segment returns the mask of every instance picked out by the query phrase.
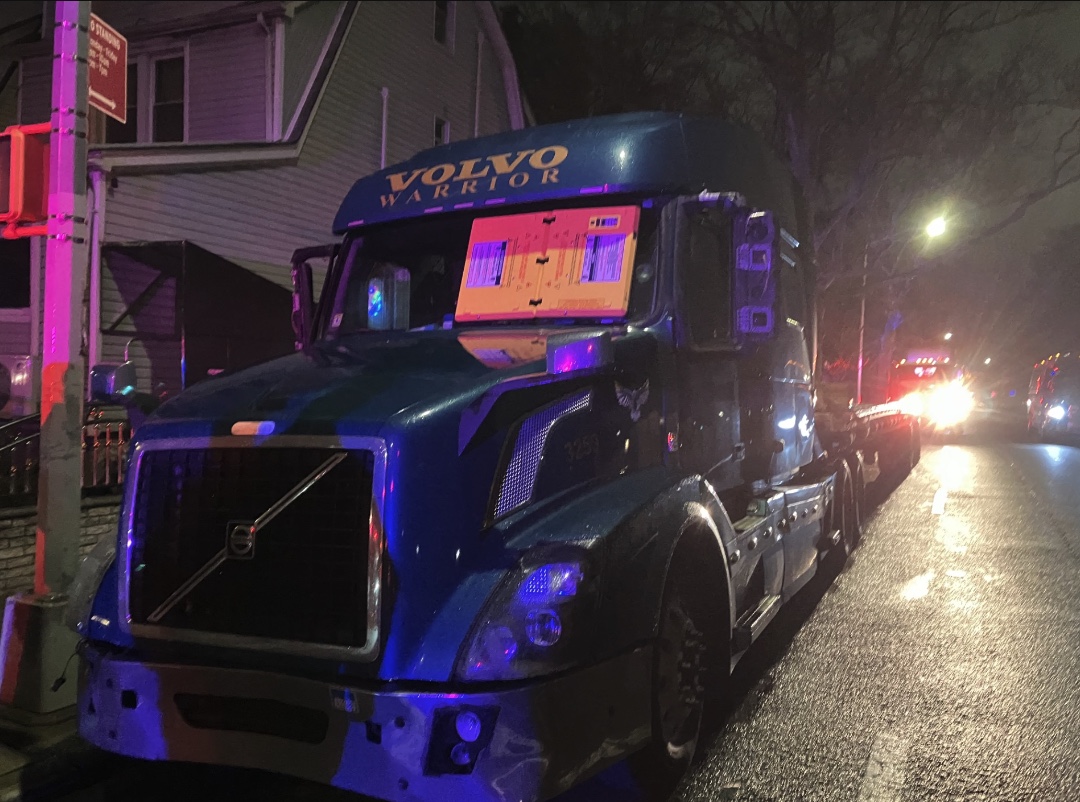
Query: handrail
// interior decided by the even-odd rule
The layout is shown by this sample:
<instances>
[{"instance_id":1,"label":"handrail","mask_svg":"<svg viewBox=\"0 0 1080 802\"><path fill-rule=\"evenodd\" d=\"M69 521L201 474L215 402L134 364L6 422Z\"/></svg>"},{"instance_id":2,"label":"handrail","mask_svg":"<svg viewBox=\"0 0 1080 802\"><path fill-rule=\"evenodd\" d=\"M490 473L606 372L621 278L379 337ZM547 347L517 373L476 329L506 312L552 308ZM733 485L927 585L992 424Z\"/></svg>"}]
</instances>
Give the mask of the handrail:
<instances>
[{"instance_id":1,"label":"handrail","mask_svg":"<svg viewBox=\"0 0 1080 802\"><path fill-rule=\"evenodd\" d=\"M29 421L38 419L40 417L36 414L32 414L17 418L0 425L0 432L10 427L25 423Z\"/></svg>"},{"instance_id":2,"label":"handrail","mask_svg":"<svg viewBox=\"0 0 1080 802\"><path fill-rule=\"evenodd\" d=\"M11 449L37 438L40 436L40 432L36 432L23 438L0 446L0 452Z\"/></svg>"},{"instance_id":3,"label":"handrail","mask_svg":"<svg viewBox=\"0 0 1080 802\"><path fill-rule=\"evenodd\" d=\"M127 453L131 442L132 426L128 420L102 422L91 417L82 428L80 467L80 485L84 493L117 492L123 483ZM0 444L0 508L17 502L24 503L35 495L40 462L40 430L28 433L20 432L12 441Z\"/></svg>"}]
</instances>

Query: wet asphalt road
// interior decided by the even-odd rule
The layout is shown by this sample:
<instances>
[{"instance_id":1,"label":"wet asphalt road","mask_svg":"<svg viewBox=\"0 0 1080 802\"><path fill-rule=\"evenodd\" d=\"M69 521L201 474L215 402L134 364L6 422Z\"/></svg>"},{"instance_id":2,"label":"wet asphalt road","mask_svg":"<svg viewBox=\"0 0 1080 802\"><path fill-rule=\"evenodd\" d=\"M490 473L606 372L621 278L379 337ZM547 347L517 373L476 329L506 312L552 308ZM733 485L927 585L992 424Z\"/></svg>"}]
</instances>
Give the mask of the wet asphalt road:
<instances>
[{"instance_id":1,"label":"wet asphalt road","mask_svg":"<svg viewBox=\"0 0 1080 802\"><path fill-rule=\"evenodd\" d=\"M813 583L739 664L729 704L716 715L695 766L672 802L913 802L934 801L997 802L1080 800L1080 447L1007 442L999 433L978 434L955 443L925 445L921 464L869 515L862 544L839 578ZM359 800L350 795L264 774L125 763L109 782L61 797L65 799L189 800L207 795L245 799ZM618 766L557 802L611 802L635 799Z\"/></svg>"}]
</instances>

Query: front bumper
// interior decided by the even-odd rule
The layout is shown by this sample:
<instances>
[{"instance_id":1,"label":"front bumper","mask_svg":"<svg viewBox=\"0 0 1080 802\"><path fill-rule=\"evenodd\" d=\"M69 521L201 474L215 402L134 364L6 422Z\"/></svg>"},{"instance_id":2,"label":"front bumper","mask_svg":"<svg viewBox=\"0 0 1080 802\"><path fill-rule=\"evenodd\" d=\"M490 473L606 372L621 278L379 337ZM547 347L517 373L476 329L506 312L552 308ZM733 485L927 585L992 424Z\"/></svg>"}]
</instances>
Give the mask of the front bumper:
<instances>
[{"instance_id":1,"label":"front bumper","mask_svg":"<svg viewBox=\"0 0 1080 802\"><path fill-rule=\"evenodd\" d=\"M83 650L79 689L79 730L83 738L104 750L142 759L183 761L275 771L388 800L530 801L551 797L645 744L651 736L651 647L642 647L601 664L555 678L473 693L366 690L262 671L137 661L89 646ZM475 712L484 725L481 737L465 748L475 751L471 765L458 767L448 757L458 739L452 722L461 710Z\"/></svg>"}]
</instances>

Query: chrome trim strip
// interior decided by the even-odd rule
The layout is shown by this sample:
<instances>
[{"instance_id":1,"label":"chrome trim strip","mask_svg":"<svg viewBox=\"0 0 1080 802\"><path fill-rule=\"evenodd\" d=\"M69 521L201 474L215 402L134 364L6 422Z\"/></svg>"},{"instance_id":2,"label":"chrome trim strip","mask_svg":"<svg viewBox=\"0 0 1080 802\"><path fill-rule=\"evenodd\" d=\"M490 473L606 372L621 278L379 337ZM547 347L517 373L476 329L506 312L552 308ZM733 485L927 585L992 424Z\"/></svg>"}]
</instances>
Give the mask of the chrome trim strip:
<instances>
[{"instance_id":1,"label":"chrome trim strip","mask_svg":"<svg viewBox=\"0 0 1080 802\"><path fill-rule=\"evenodd\" d=\"M175 641L212 646L238 648L308 657L369 662L377 657L380 643L382 572L382 555L385 544L385 489L388 451L383 438L362 436L337 438L294 435L272 437L223 436L200 438L174 438L141 442L133 449L122 511L123 553L117 571L120 629L133 637ZM133 623L130 610L129 579L131 572L131 553L137 488L143 455L150 451L179 450L205 450L209 448L256 448L260 447L317 448L347 451L370 451L374 458L368 533L368 587L366 641L362 647L350 647L222 633L210 633L158 625ZM323 465L319 471L330 470Z\"/></svg>"}]
</instances>

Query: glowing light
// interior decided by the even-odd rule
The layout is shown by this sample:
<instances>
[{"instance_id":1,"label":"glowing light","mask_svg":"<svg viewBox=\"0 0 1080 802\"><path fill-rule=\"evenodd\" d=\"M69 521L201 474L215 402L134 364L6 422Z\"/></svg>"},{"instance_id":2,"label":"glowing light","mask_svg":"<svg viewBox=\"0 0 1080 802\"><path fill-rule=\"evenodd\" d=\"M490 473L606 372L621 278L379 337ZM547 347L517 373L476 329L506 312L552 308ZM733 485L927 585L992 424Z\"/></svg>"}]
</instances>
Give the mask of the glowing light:
<instances>
[{"instance_id":1,"label":"glowing light","mask_svg":"<svg viewBox=\"0 0 1080 802\"><path fill-rule=\"evenodd\" d=\"M952 332L946 332L944 336L944 340L948 341L949 339L950 341L953 335Z\"/></svg>"},{"instance_id":2,"label":"glowing light","mask_svg":"<svg viewBox=\"0 0 1080 802\"><path fill-rule=\"evenodd\" d=\"M924 404L922 394L918 392L912 392L900 400L899 405L901 410L904 414L916 417L922 416L924 409Z\"/></svg>"},{"instance_id":3,"label":"glowing light","mask_svg":"<svg viewBox=\"0 0 1080 802\"><path fill-rule=\"evenodd\" d=\"M1066 416L1066 411L1062 405L1056 405L1049 408L1046 413L1047 417L1056 421L1062 420Z\"/></svg>"},{"instance_id":4,"label":"glowing light","mask_svg":"<svg viewBox=\"0 0 1080 802\"><path fill-rule=\"evenodd\" d=\"M939 236L945 233L947 227L945 219L943 217L939 216L930 221L926 228L927 235L932 238Z\"/></svg>"},{"instance_id":5,"label":"glowing light","mask_svg":"<svg viewBox=\"0 0 1080 802\"><path fill-rule=\"evenodd\" d=\"M988 357L984 360L984 365L988 365L991 363L991 359L992 358Z\"/></svg>"},{"instance_id":6,"label":"glowing light","mask_svg":"<svg viewBox=\"0 0 1080 802\"><path fill-rule=\"evenodd\" d=\"M939 427L946 428L961 424L972 414L975 404L973 395L960 381L954 381L938 387L929 392L925 402L926 416Z\"/></svg>"}]
</instances>

